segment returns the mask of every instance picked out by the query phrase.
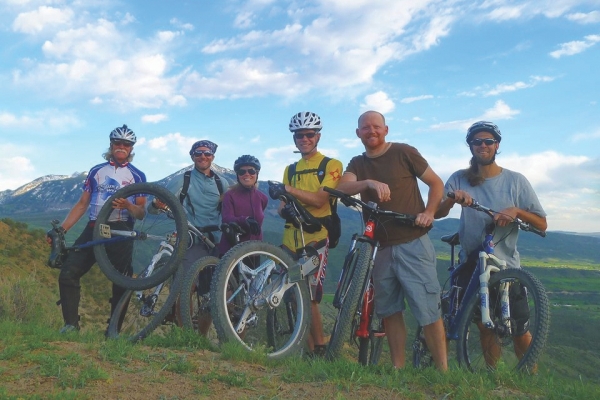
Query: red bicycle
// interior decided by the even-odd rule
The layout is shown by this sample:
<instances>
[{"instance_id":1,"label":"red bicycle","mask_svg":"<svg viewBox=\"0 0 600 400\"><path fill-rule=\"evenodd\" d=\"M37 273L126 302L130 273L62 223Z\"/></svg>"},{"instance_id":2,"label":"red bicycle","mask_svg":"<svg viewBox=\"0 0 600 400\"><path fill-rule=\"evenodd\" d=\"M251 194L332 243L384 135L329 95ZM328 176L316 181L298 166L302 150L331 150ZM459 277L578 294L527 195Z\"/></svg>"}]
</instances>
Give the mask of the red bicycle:
<instances>
[{"instance_id":1,"label":"red bicycle","mask_svg":"<svg viewBox=\"0 0 600 400\"><path fill-rule=\"evenodd\" d=\"M353 235L348 253L345 258L333 303L338 312L331 335L327 351L327 358L332 359L339 358L346 343L350 344L351 348L358 349L358 361L364 365L374 365L378 363L381 355L385 333L382 320L378 318L374 312L374 292L372 278L372 273L375 257L380 243L374 239L375 230L378 224L382 223L382 216L387 221L413 225L416 216L385 210L379 209L377 204L373 202L366 203L358 199L333 189L325 187L324 190L336 197L346 206L359 208L359 212L367 212L369 216L362 234L357 233Z\"/></svg>"}]
</instances>

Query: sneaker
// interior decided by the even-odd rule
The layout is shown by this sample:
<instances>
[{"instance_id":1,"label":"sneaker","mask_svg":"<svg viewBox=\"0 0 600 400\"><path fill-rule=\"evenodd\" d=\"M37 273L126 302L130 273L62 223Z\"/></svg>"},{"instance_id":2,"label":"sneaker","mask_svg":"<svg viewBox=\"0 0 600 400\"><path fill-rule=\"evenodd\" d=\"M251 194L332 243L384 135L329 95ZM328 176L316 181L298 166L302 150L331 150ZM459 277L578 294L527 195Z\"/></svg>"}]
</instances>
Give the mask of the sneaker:
<instances>
[{"instance_id":1,"label":"sneaker","mask_svg":"<svg viewBox=\"0 0 600 400\"><path fill-rule=\"evenodd\" d=\"M72 332L79 331L79 326L72 325L68 324L64 325L59 331L60 334L66 334Z\"/></svg>"}]
</instances>

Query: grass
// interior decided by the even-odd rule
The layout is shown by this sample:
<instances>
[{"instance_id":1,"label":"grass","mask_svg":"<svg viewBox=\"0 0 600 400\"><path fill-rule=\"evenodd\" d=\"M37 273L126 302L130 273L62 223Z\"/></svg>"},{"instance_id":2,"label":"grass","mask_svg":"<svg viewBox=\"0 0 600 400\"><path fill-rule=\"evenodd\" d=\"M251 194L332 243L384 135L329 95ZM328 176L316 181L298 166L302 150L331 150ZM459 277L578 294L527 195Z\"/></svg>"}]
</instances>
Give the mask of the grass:
<instances>
[{"instance_id":1,"label":"grass","mask_svg":"<svg viewBox=\"0 0 600 400\"><path fill-rule=\"evenodd\" d=\"M175 327L167 336L135 345L123 339L106 341L100 333L60 335L34 323L16 323L4 319L0 323L0 357L3 366L0 371L0 399L19 395L9 389L18 380L46 378L53 382L53 391L65 394L75 391L81 397L94 392L95 386L109 384L123 375L133 375L165 385L174 384L174 375L179 376L178 380L193 386L194 394L210 396L216 394L218 389L241 390L252 398L277 394L277 388L287 385L294 387L322 387L340 395L336 398L354 398L355 393L378 391L380 399L382 393L408 399L446 398L467 399L518 398L598 398L600 394L599 384L573 379L565 379L559 374L548 371L532 376L505 371L482 374L473 374L461 369L454 368L444 375L433 369L417 370L410 368L395 370L390 365L363 367L352 361L344 360L329 362L320 359L308 360L295 357L279 361L268 359L263 352L248 353L239 345L225 345L217 353L212 344L203 339L194 340L189 337L194 334Z\"/></svg>"}]
</instances>

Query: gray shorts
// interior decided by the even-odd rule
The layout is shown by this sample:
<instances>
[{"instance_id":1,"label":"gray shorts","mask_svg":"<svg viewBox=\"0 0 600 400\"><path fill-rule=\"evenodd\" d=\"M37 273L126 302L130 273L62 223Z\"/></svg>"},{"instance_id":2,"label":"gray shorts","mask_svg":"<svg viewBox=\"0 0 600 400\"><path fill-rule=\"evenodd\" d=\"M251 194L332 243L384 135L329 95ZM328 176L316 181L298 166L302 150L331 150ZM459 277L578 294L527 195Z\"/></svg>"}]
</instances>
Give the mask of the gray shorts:
<instances>
[{"instance_id":1,"label":"gray shorts","mask_svg":"<svg viewBox=\"0 0 600 400\"><path fill-rule=\"evenodd\" d=\"M427 234L412 241L379 249L375 261L373 275L376 313L381 319L406 310L406 302L419 324L423 326L433 323L441 317L440 288L435 265L436 261L434 248Z\"/></svg>"}]
</instances>

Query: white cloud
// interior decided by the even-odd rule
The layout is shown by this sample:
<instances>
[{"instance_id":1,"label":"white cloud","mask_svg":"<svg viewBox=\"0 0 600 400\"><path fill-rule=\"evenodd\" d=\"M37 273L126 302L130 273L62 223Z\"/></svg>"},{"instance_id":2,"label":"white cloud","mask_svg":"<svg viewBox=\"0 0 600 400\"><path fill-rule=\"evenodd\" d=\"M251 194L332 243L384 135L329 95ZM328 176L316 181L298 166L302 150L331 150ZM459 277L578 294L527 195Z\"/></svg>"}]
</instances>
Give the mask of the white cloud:
<instances>
[{"instance_id":1,"label":"white cloud","mask_svg":"<svg viewBox=\"0 0 600 400\"><path fill-rule=\"evenodd\" d=\"M4 111L0 111L0 128L4 127L12 129L24 129L29 130L30 134L35 133L39 135L50 135L64 133L69 131L74 128L81 126L81 122L72 112L64 110L59 111L54 109L49 109L30 113L26 113L22 115L16 115L12 113Z\"/></svg>"},{"instance_id":2,"label":"white cloud","mask_svg":"<svg viewBox=\"0 0 600 400\"><path fill-rule=\"evenodd\" d=\"M14 31L30 34L35 34L40 32L49 27L53 27L67 24L72 19L74 12L68 8L63 9L45 6L41 6L36 10L22 13L17 16L14 21L12 27Z\"/></svg>"},{"instance_id":3,"label":"white cloud","mask_svg":"<svg viewBox=\"0 0 600 400\"><path fill-rule=\"evenodd\" d=\"M154 114L150 115L146 115L142 116L142 122L147 123L154 123L154 124L168 120L168 116L165 114Z\"/></svg>"},{"instance_id":4,"label":"white cloud","mask_svg":"<svg viewBox=\"0 0 600 400\"><path fill-rule=\"evenodd\" d=\"M389 113L395 109L395 103L389 97L386 93L382 91L378 91L378 92L365 96L364 102L360 106L361 112L371 110L375 110L383 114Z\"/></svg>"},{"instance_id":5,"label":"white cloud","mask_svg":"<svg viewBox=\"0 0 600 400\"><path fill-rule=\"evenodd\" d=\"M577 23L584 24L589 24L596 23L600 22L600 11L595 10L588 13L581 13L581 12L569 14L565 17L569 20Z\"/></svg>"},{"instance_id":6,"label":"white cloud","mask_svg":"<svg viewBox=\"0 0 600 400\"><path fill-rule=\"evenodd\" d=\"M600 35L589 35L584 37L584 40L577 41L573 41L560 44L560 49L549 53L551 57L555 58L559 58L563 56L571 56L582 52L593 46L600 41Z\"/></svg>"},{"instance_id":7,"label":"white cloud","mask_svg":"<svg viewBox=\"0 0 600 400\"><path fill-rule=\"evenodd\" d=\"M163 136L154 138L148 140L147 146L150 150L159 151L162 153L167 152L173 152L174 150L180 154L185 154L189 159L189 150L191 147L198 139L181 135L181 133L178 132L174 133L169 133ZM175 157L180 159L180 156Z\"/></svg>"},{"instance_id":8,"label":"white cloud","mask_svg":"<svg viewBox=\"0 0 600 400\"><path fill-rule=\"evenodd\" d=\"M233 26L239 29L246 29L251 27L254 25L253 21L254 15L252 12L246 11L238 14L237 14L235 19L233 23Z\"/></svg>"},{"instance_id":9,"label":"white cloud","mask_svg":"<svg viewBox=\"0 0 600 400\"><path fill-rule=\"evenodd\" d=\"M345 138L339 140L340 143L343 147L348 148L358 148L363 145L359 138L356 137L351 139Z\"/></svg>"},{"instance_id":10,"label":"white cloud","mask_svg":"<svg viewBox=\"0 0 600 400\"><path fill-rule=\"evenodd\" d=\"M172 18L169 22L177 28L185 30L190 31L194 30L194 25L193 25L189 23L184 23L180 21L176 18Z\"/></svg>"},{"instance_id":11,"label":"white cloud","mask_svg":"<svg viewBox=\"0 0 600 400\"><path fill-rule=\"evenodd\" d=\"M497 100L493 107L487 110L479 116L463 120L459 120L435 124L430 126L430 129L435 130L454 130L465 131L473 123L480 120L495 121L510 119L514 116L519 114L520 110L514 110L502 100Z\"/></svg>"},{"instance_id":12,"label":"white cloud","mask_svg":"<svg viewBox=\"0 0 600 400\"><path fill-rule=\"evenodd\" d=\"M535 86L539 83L546 82L551 82L556 78L544 76L532 76L529 82L527 83L521 81L509 84L499 84L494 88L488 91L483 94L485 96L494 96L499 95L503 93L516 91L522 89L531 88Z\"/></svg>"},{"instance_id":13,"label":"white cloud","mask_svg":"<svg viewBox=\"0 0 600 400\"><path fill-rule=\"evenodd\" d=\"M591 132L582 133L576 134L571 137L572 142L578 142L590 140L600 139L600 129L596 129L595 131Z\"/></svg>"},{"instance_id":14,"label":"white cloud","mask_svg":"<svg viewBox=\"0 0 600 400\"><path fill-rule=\"evenodd\" d=\"M401 99L401 103L406 104L412 103L412 102L430 99L434 97L433 95L420 95L422 96L409 97Z\"/></svg>"}]
</instances>

